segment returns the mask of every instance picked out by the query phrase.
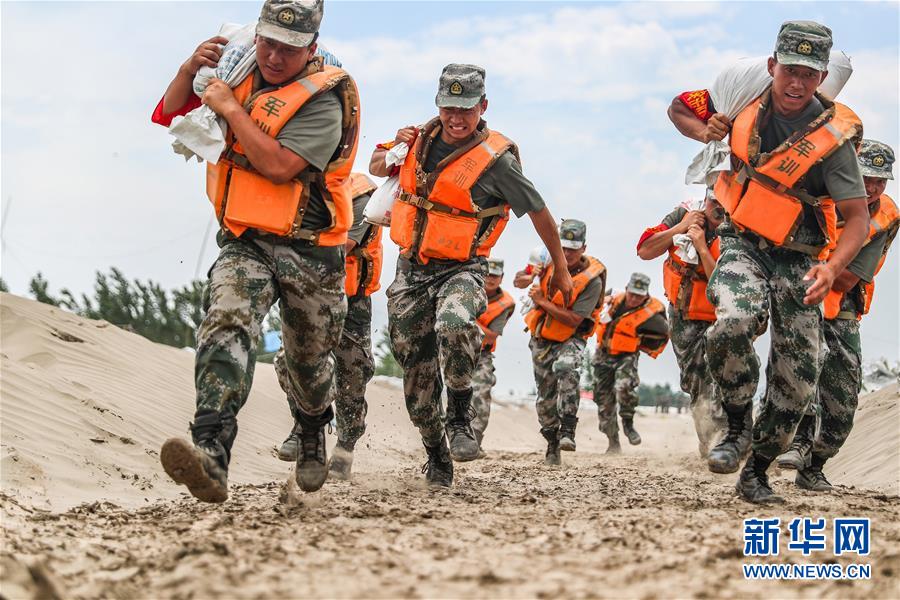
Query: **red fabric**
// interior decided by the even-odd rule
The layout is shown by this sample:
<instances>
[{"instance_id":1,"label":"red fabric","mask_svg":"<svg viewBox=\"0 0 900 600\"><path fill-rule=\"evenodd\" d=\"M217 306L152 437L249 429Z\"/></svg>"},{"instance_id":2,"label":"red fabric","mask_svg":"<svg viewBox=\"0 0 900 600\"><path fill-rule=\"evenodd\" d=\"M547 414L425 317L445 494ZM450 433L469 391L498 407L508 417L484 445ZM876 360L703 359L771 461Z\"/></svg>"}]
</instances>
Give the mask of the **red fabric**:
<instances>
[{"instance_id":1,"label":"red fabric","mask_svg":"<svg viewBox=\"0 0 900 600\"><path fill-rule=\"evenodd\" d=\"M390 142L380 143L376 145L376 149L382 149L389 150L396 145L396 141L388 141ZM400 171L400 165L393 165L389 173L389 177L398 176Z\"/></svg>"},{"instance_id":2,"label":"red fabric","mask_svg":"<svg viewBox=\"0 0 900 600\"><path fill-rule=\"evenodd\" d=\"M684 92L678 96L679 100L688 108L700 119L705 123L709 120L713 113L710 109L710 96L708 90L704 89L703 90L689 91Z\"/></svg>"},{"instance_id":3,"label":"red fabric","mask_svg":"<svg viewBox=\"0 0 900 600\"><path fill-rule=\"evenodd\" d=\"M164 99L161 99L152 114L151 121L157 124L168 127L176 116L183 116L192 110L202 105L200 98L192 93L186 104L177 110L171 113L163 113L163 107Z\"/></svg>"},{"instance_id":4,"label":"red fabric","mask_svg":"<svg viewBox=\"0 0 900 600\"><path fill-rule=\"evenodd\" d=\"M664 231L669 228L664 224L660 224L660 225L646 229L641 236L637 244L637 249L640 249L644 242L655 234Z\"/></svg>"}]
</instances>

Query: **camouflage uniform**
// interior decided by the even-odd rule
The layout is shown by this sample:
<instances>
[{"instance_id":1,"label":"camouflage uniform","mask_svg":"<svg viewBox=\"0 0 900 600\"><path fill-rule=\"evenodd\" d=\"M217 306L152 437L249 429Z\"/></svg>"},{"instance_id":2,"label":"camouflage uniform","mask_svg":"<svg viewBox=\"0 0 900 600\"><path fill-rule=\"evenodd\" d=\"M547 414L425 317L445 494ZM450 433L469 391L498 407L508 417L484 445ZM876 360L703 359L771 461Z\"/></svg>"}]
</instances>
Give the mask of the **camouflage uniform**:
<instances>
[{"instance_id":1,"label":"camouflage uniform","mask_svg":"<svg viewBox=\"0 0 900 600\"><path fill-rule=\"evenodd\" d=\"M639 352L611 356L602 350L598 349L593 358L594 384L594 401L597 405L600 431L610 437L616 437L618 433L618 425L616 417L616 404L619 404L619 415L623 420L633 418L638 402L637 388L640 382L638 372Z\"/></svg>"},{"instance_id":2,"label":"camouflage uniform","mask_svg":"<svg viewBox=\"0 0 900 600\"><path fill-rule=\"evenodd\" d=\"M404 371L404 396L411 420L419 430L426 445L437 446L445 433L441 415L441 396L444 379L451 390L465 390L471 387L473 374L481 346L483 335L477 323L477 316L487 308L487 298L484 289L486 262L482 257L461 263L445 264L435 261L426 265L419 265L401 257L398 261L395 280L387 290L390 340L393 354Z\"/></svg>"},{"instance_id":3,"label":"camouflage uniform","mask_svg":"<svg viewBox=\"0 0 900 600\"><path fill-rule=\"evenodd\" d=\"M479 441L483 436L488 424L491 408L491 391L496 382L495 370L493 362L493 352L487 349L482 349L476 362L475 370L472 381L474 394L472 402L476 415L472 422L472 426Z\"/></svg>"},{"instance_id":4,"label":"camouflage uniform","mask_svg":"<svg viewBox=\"0 0 900 600\"><path fill-rule=\"evenodd\" d=\"M532 354L534 374L538 393L536 404L539 423L543 429L558 429L562 417L575 417L579 408L581 368L586 341L577 334L563 342L557 342L531 336L529 344Z\"/></svg>"}]
</instances>

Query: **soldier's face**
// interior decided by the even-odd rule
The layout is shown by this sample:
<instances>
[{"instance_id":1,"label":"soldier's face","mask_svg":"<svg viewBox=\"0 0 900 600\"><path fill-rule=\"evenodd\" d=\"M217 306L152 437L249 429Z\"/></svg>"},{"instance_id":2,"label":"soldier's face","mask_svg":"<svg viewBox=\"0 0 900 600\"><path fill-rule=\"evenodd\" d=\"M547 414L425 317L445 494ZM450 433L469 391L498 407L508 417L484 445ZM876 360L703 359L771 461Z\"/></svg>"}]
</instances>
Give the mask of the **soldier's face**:
<instances>
[{"instance_id":1,"label":"soldier's face","mask_svg":"<svg viewBox=\"0 0 900 600\"><path fill-rule=\"evenodd\" d=\"M714 230L724 221L725 211L719 202L711 198L707 198L705 203L704 214L706 218L706 223L709 230Z\"/></svg>"},{"instance_id":2,"label":"soldier's face","mask_svg":"<svg viewBox=\"0 0 900 600\"><path fill-rule=\"evenodd\" d=\"M867 195L867 203L871 204L878 200L884 192L886 187L887 179L881 178L864 176L864 182Z\"/></svg>"},{"instance_id":3,"label":"soldier's face","mask_svg":"<svg viewBox=\"0 0 900 600\"><path fill-rule=\"evenodd\" d=\"M562 248L567 262L567 266L571 269L577 267L579 264L583 255L584 255L586 249L586 245L578 249Z\"/></svg>"},{"instance_id":4,"label":"soldier's face","mask_svg":"<svg viewBox=\"0 0 900 600\"><path fill-rule=\"evenodd\" d=\"M485 291L489 294L495 293L498 289L502 281L502 275L487 275L485 278Z\"/></svg>"},{"instance_id":5,"label":"soldier's face","mask_svg":"<svg viewBox=\"0 0 900 600\"><path fill-rule=\"evenodd\" d=\"M827 71L821 72L808 67L796 65L783 65L777 62L774 58L770 56L768 66L769 74L773 76L772 95L773 105L777 113L786 116L792 116L801 113L808 105L818 87L827 75Z\"/></svg>"},{"instance_id":6,"label":"soldier's face","mask_svg":"<svg viewBox=\"0 0 900 600\"><path fill-rule=\"evenodd\" d=\"M258 66L264 79L270 84L279 85L296 77L306 66L315 53L317 46L316 42L306 47L291 46L262 36L256 36L256 58Z\"/></svg>"},{"instance_id":7,"label":"soldier's face","mask_svg":"<svg viewBox=\"0 0 900 600\"><path fill-rule=\"evenodd\" d=\"M466 141L472 136L487 106L487 100L485 100L470 109L454 108L439 108L439 116L442 126L441 136L446 143L458 144Z\"/></svg>"},{"instance_id":8,"label":"soldier's face","mask_svg":"<svg viewBox=\"0 0 900 600\"><path fill-rule=\"evenodd\" d=\"M645 295L637 294L630 292L626 291L626 295L625 300L626 308L630 309L638 306L648 297Z\"/></svg>"}]
</instances>

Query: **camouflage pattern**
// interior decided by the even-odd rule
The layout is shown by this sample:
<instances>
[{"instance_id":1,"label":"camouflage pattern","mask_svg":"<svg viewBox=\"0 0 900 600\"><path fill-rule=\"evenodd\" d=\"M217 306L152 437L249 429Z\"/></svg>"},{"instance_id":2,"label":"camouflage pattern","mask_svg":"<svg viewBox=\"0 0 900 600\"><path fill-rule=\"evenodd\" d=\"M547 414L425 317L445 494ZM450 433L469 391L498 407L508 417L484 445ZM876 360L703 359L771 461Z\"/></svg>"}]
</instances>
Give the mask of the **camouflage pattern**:
<instances>
[{"instance_id":1,"label":"camouflage pattern","mask_svg":"<svg viewBox=\"0 0 900 600\"><path fill-rule=\"evenodd\" d=\"M637 388L640 382L638 372L639 352L612 356L598 348L593 358L593 397L598 409L599 430L610 437L616 437L618 433L618 423L616 417L616 404L621 418L633 418L638 402Z\"/></svg>"},{"instance_id":2,"label":"camouflage pattern","mask_svg":"<svg viewBox=\"0 0 900 600\"><path fill-rule=\"evenodd\" d=\"M367 296L360 294L348 299L348 308L339 344L334 350L335 366L335 382L334 401L338 440L345 449L352 449L365 432L365 419L367 412L367 403L365 397L366 386L374 374L374 362L371 339L371 299ZM283 348L275 356L275 369L282 389L287 391L288 377L285 365Z\"/></svg>"},{"instance_id":3,"label":"camouflage pattern","mask_svg":"<svg viewBox=\"0 0 900 600\"><path fill-rule=\"evenodd\" d=\"M783 23L777 38L775 49L776 58L779 63L785 65L796 65L809 67L818 71L827 71L832 45L832 31L826 26L810 21L788 21Z\"/></svg>"},{"instance_id":4,"label":"camouflage pattern","mask_svg":"<svg viewBox=\"0 0 900 600\"><path fill-rule=\"evenodd\" d=\"M472 422L472 426L476 433L477 439L481 439L488 425L491 408L491 391L496 382L495 370L493 362L493 353L487 350L482 350L476 363L475 371L472 382L473 386L473 394L472 405L475 410L476 415Z\"/></svg>"},{"instance_id":5,"label":"camouflage pattern","mask_svg":"<svg viewBox=\"0 0 900 600\"><path fill-rule=\"evenodd\" d=\"M421 265L399 258L395 279L387 291L389 330L393 354L404 371L404 393L407 409L413 423L419 430L426 445L437 446L445 432L441 416L441 396L444 380L450 389L462 392L470 388L483 337L476 319L487 307L484 279L487 269L485 259L478 258L462 263L445 264L433 261L427 265Z\"/></svg>"},{"instance_id":6,"label":"camouflage pattern","mask_svg":"<svg viewBox=\"0 0 900 600\"><path fill-rule=\"evenodd\" d=\"M727 431L727 417L717 393L715 384L707 367L706 346L706 332L712 323L707 321L685 319L670 303L668 310L670 337L680 371L680 384L682 391L690 396L690 407L701 448L709 448L715 445Z\"/></svg>"},{"instance_id":7,"label":"camouflage pattern","mask_svg":"<svg viewBox=\"0 0 900 600\"><path fill-rule=\"evenodd\" d=\"M440 108L457 108L468 109L474 107L485 95L485 81L486 73L484 69L476 65L464 64L449 64L444 67L439 80L439 88L435 100L436 106Z\"/></svg>"},{"instance_id":8,"label":"camouflage pattern","mask_svg":"<svg viewBox=\"0 0 900 600\"><path fill-rule=\"evenodd\" d=\"M626 287L626 291L638 295L649 295L650 277L642 273L636 272L632 274Z\"/></svg>"},{"instance_id":9,"label":"camouflage pattern","mask_svg":"<svg viewBox=\"0 0 900 600\"><path fill-rule=\"evenodd\" d=\"M586 341L577 335L563 342L558 342L532 337L529 344L532 354L534 375L537 388L536 406L538 419L541 427L547 429L559 428L561 416L577 416L580 399L580 390L581 368Z\"/></svg>"},{"instance_id":10,"label":"camouflage pattern","mask_svg":"<svg viewBox=\"0 0 900 600\"><path fill-rule=\"evenodd\" d=\"M862 384L862 370L859 322L854 319L837 319L824 321L824 333L827 346L824 362L818 385L818 396L816 403L818 409L820 424L812 449L813 455L826 459L836 455L850 434Z\"/></svg>"},{"instance_id":11,"label":"camouflage pattern","mask_svg":"<svg viewBox=\"0 0 900 600\"><path fill-rule=\"evenodd\" d=\"M315 33L319 31L324 9L324 0L266 0L262 7L256 30L257 35L278 41L296 47L307 47L315 40Z\"/></svg>"},{"instance_id":12,"label":"camouflage pattern","mask_svg":"<svg viewBox=\"0 0 900 600\"><path fill-rule=\"evenodd\" d=\"M582 221L575 219L564 219L559 226L559 233L562 247L572 249L580 249L586 244L586 224Z\"/></svg>"},{"instance_id":13,"label":"camouflage pattern","mask_svg":"<svg viewBox=\"0 0 900 600\"><path fill-rule=\"evenodd\" d=\"M892 167L895 161L895 155L891 147L884 143L868 139L863 139L858 154L858 162L860 166L861 174L866 177L872 177L893 180Z\"/></svg>"},{"instance_id":14,"label":"camouflage pattern","mask_svg":"<svg viewBox=\"0 0 900 600\"><path fill-rule=\"evenodd\" d=\"M230 239L224 241L218 257L210 270L204 301L205 317L198 331L195 377L198 410L208 409L236 414L245 403L251 387L262 321L276 300L281 299L282 336L286 354L285 367L288 397L292 406L310 416L321 415L332 402L334 363L331 353L338 344L346 311L344 292L344 254L342 248L316 248L303 243L273 243L262 240Z\"/></svg>"},{"instance_id":15,"label":"camouflage pattern","mask_svg":"<svg viewBox=\"0 0 900 600\"><path fill-rule=\"evenodd\" d=\"M734 407L750 406L758 385L760 360L753 347L753 342L769 318L771 339L765 398L753 428L753 450L764 457L773 458L787 449L794 432L808 405L813 400L824 354L821 307L804 305L803 300L809 283L802 279L815 262L813 258L802 253L779 249L762 250L743 237L721 235L721 255L707 287L708 298L716 307L717 321L707 330L707 350L708 366L725 403Z\"/></svg>"}]
</instances>

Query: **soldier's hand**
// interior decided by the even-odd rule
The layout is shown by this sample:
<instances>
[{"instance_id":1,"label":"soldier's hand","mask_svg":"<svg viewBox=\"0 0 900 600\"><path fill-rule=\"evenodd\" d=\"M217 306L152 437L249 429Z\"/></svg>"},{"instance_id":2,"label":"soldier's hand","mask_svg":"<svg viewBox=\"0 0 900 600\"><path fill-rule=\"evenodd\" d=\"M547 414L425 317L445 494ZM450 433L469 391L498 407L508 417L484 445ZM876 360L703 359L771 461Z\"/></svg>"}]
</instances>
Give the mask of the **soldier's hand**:
<instances>
[{"instance_id":1,"label":"soldier's hand","mask_svg":"<svg viewBox=\"0 0 900 600\"><path fill-rule=\"evenodd\" d=\"M528 295L535 303L539 305L542 301L546 299L546 297L538 286L534 286L529 290Z\"/></svg>"},{"instance_id":2,"label":"soldier's hand","mask_svg":"<svg viewBox=\"0 0 900 600\"><path fill-rule=\"evenodd\" d=\"M517 272L513 281L514 287L521 289L527 288L533 282L535 275L534 273L529 274L524 270L522 270Z\"/></svg>"},{"instance_id":3,"label":"soldier's hand","mask_svg":"<svg viewBox=\"0 0 900 600\"><path fill-rule=\"evenodd\" d=\"M687 234L690 238L695 247L700 247L705 244L705 233L703 229L699 226L693 223L687 230Z\"/></svg>"},{"instance_id":4,"label":"soldier's hand","mask_svg":"<svg viewBox=\"0 0 900 600\"><path fill-rule=\"evenodd\" d=\"M705 214L701 211L691 210L686 213L679 224L681 231L687 233L692 226L704 227L705 222Z\"/></svg>"},{"instance_id":5,"label":"soldier's hand","mask_svg":"<svg viewBox=\"0 0 900 600\"><path fill-rule=\"evenodd\" d=\"M213 78L210 81L201 99L203 103L211 108L217 114L221 115L233 104L240 106L234 96L233 92L229 86L219 79Z\"/></svg>"},{"instance_id":6,"label":"soldier's hand","mask_svg":"<svg viewBox=\"0 0 900 600\"><path fill-rule=\"evenodd\" d=\"M399 129L395 138L395 143L406 143L411 148L418 134L418 128L411 126Z\"/></svg>"},{"instance_id":7,"label":"soldier's hand","mask_svg":"<svg viewBox=\"0 0 900 600\"><path fill-rule=\"evenodd\" d=\"M548 296L552 299L557 291L561 293L564 300L565 306L569 306L574 288L574 284L571 276L567 269L554 269L553 273L548 286Z\"/></svg>"},{"instance_id":8,"label":"soldier's hand","mask_svg":"<svg viewBox=\"0 0 900 600\"><path fill-rule=\"evenodd\" d=\"M216 67L223 51L223 46L228 43L228 39L221 36L216 36L201 43L190 57L182 66L185 71L193 77L202 66Z\"/></svg>"},{"instance_id":9,"label":"soldier's hand","mask_svg":"<svg viewBox=\"0 0 900 600\"><path fill-rule=\"evenodd\" d=\"M709 118L706 124L706 128L703 134L703 142L706 143L723 140L728 134L731 128L731 121L724 113L716 113Z\"/></svg>"},{"instance_id":10,"label":"soldier's hand","mask_svg":"<svg viewBox=\"0 0 900 600\"><path fill-rule=\"evenodd\" d=\"M836 276L832 268L827 263L814 265L804 277L803 281L812 281L812 283L807 289L804 299L804 304L809 305L815 305L822 302L834 283Z\"/></svg>"}]
</instances>

